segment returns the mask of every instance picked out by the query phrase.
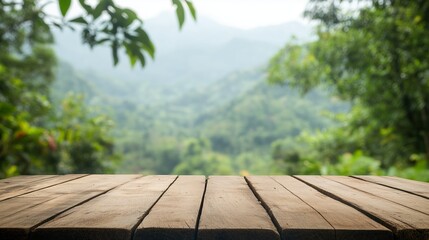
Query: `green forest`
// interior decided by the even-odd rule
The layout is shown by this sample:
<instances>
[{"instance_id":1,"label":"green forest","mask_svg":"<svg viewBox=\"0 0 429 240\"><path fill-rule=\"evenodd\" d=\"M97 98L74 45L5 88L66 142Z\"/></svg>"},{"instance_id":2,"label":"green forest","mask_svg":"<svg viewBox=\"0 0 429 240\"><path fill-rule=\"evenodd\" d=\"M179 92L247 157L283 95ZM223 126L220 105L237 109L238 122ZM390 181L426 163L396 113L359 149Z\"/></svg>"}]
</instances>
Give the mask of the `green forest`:
<instances>
[{"instance_id":1,"label":"green forest","mask_svg":"<svg viewBox=\"0 0 429 240\"><path fill-rule=\"evenodd\" d=\"M369 0L364 1L310 0L303 15L314 24L306 25L296 22L247 30L235 29L198 16L198 11L189 0L172 0L171 7L176 11L143 21L133 10L116 5L120 1L102 0L90 5L87 1L60 0L52 2L21 0L0 0L0 178L24 174L113 173L230 175L307 174L351 175L355 174L392 175L429 182L429 1ZM81 10L81 15L69 17L71 2ZM59 17L52 16L46 5L56 5Z\"/></svg>"}]
</instances>

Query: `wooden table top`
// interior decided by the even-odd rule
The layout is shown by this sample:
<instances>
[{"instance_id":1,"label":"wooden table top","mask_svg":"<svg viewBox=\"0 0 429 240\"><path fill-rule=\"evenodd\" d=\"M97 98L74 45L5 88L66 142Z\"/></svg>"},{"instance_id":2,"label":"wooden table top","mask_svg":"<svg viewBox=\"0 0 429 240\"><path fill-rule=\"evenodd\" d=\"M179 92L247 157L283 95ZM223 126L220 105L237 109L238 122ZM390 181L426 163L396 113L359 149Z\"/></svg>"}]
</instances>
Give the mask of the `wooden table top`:
<instances>
[{"instance_id":1,"label":"wooden table top","mask_svg":"<svg viewBox=\"0 0 429 240\"><path fill-rule=\"evenodd\" d=\"M349 177L339 176L251 176L247 177L231 176L182 176L169 175L155 176L130 175L40 175L36 176L21 176L0 180L0 239L31 239L35 240L64 239L206 239L238 240L243 239L360 239L423 239L429 239L429 184L421 182L392 177L358 176Z\"/></svg>"}]
</instances>

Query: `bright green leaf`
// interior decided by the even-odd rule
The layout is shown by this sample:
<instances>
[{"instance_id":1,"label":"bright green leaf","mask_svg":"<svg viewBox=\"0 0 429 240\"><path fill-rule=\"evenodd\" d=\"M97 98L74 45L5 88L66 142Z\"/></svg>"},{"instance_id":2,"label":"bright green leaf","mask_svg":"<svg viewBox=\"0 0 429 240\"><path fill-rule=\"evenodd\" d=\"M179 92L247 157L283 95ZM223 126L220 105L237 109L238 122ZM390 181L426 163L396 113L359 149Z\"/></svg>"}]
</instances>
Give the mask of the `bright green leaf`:
<instances>
[{"instance_id":1,"label":"bright green leaf","mask_svg":"<svg viewBox=\"0 0 429 240\"><path fill-rule=\"evenodd\" d=\"M126 52L129 58L131 66L134 67L137 60L137 57L133 52L131 45L127 44L124 44L125 48L126 48ZM138 48L137 49L138 51Z\"/></svg>"},{"instance_id":2,"label":"bright green leaf","mask_svg":"<svg viewBox=\"0 0 429 240\"><path fill-rule=\"evenodd\" d=\"M188 6L188 7L193 18L195 20L197 19L196 12L195 8L192 2L188 0L185 1Z\"/></svg>"},{"instance_id":3,"label":"bright green leaf","mask_svg":"<svg viewBox=\"0 0 429 240\"><path fill-rule=\"evenodd\" d=\"M69 9L71 4L71 0L59 0L59 5L62 16L65 16L67 13Z\"/></svg>"}]
</instances>

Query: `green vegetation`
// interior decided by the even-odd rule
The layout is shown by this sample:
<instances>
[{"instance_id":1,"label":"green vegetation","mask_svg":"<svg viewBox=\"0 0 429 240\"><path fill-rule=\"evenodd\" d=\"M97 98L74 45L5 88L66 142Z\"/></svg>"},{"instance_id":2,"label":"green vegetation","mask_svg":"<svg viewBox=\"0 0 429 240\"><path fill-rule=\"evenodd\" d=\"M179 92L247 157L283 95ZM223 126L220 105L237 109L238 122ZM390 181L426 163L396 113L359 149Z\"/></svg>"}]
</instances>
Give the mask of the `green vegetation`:
<instances>
[{"instance_id":1,"label":"green vegetation","mask_svg":"<svg viewBox=\"0 0 429 240\"><path fill-rule=\"evenodd\" d=\"M429 180L429 61L429 55L422 49L429 49L428 33L429 27L429 5L427 1L366 1L367 4L351 11L343 1L324 1L312 0L306 15L321 22L318 28L318 40L305 44L290 43L273 58L269 69L271 82L286 83L299 89L304 93L317 86L323 86L329 88L333 95L353 104L350 113L338 117L342 126L307 138L309 148L315 152L296 152L298 162L309 161L315 163L325 162L326 173L349 174L353 172L364 173L394 173L408 177Z\"/></svg>"},{"instance_id":2,"label":"green vegetation","mask_svg":"<svg viewBox=\"0 0 429 240\"><path fill-rule=\"evenodd\" d=\"M429 49L428 30L429 26L428 5L425 1L369 1L351 9L348 1L310 1L306 16L321 21L317 28L317 38L311 36L309 29L296 23L280 26L244 31L228 28L199 17L200 28L187 24L178 35L176 21L173 30L166 23L167 16L144 23L158 47L156 63L146 61L144 55L154 56L154 46L133 11L115 6L113 1L101 1L94 6L78 1L85 14L76 19L49 23L41 8L32 1L22 1L27 5L23 9L6 6L12 1L0 1L0 142L0 178L17 174L97 172L163 174L388 174L429 181L429 58L424 49ZM173 1L181 29L184 21L184 5L195 19L195 10L189 1ZM292 34L286 29L301 29L300 35L278 51ZM52 30L53 25L61 28L76 27L83 37L67 30L60 33ZM90 47L100 45L89 55L79 43L79 37ZM68 1L59 1L62 14L66 17ZM137 62L146 68L129 70ZM127 55L131 62L118 61ZM108 32L99 27L107 24ZM27 20L36 13L36 20ZM52 48L59 55L56 61ZM25 23L33 27L20 27Z\"/></svg>"},{"instance_id":3,"label":"green vegetation","mask_svg":"<svg viewBox=\"0 0 429 240\"><path fill-rule=\"evenodd\" d=\"M142 27L142 22L132 10L118 7L110 0L99 1L95 6L88 5L84 0L78 1L85 13L78 18L67 20L63 18L58 22L45 11L46 4L36 1L28 0L18 1L0 0L0 173L0 178L18 174L53 173L86 172L105 172L112 171L115 157L112 140L109 136L110 121L102 115L98 115L86 108L82 99L72 95L66 98L57 106L53 105L50 96L50 89L55 76L56 57L50 47L54 40L51 28L56 27L62 29L67 27L73 29L78 25L84 43L88 44L91 48L95 46L110 43L114 64L118 64L118 49L126 49L132 65L138 60L144 66L143 52L153 56L155 50L152 43ZM58 5L64 17L70 8L71 0L59 0ZM182 1L174 1L181 27L184 21ZM195 12L191 2L185 1L193 16L195 19Z\"/></svg>"}]
</instances>

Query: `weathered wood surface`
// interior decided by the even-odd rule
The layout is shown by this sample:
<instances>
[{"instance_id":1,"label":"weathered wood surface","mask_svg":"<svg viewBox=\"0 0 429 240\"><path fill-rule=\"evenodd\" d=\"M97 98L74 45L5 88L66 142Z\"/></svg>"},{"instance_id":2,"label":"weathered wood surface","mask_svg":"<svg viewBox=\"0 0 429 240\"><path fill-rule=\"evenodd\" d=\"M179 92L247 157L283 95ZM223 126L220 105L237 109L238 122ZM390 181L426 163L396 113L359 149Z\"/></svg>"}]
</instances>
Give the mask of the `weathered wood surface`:
<instances>
[{"instance_id":1,"label":"weathered wood surface","mask_svg":"<svg viewBox=\"0 0 429 240\"><path fill-rule=\"evenodd\" d=\"M405 179L393 177L387 177L389 176L384 177L372 176L352 176L356 178L357 178L382 185L410 193L429 199L429 183L416 181Z\"/></svg>"},{"instance_id":2,"label":"weathered wood surface","mask_svg":"<svg viewBox=\"0 0 429 240\"><path fill-rule=\"evenodd\" d=\"M412 240L429 239L429 184L393 177L355 176L351 177L333 176L252 176L248 177L220 176L212 176L207 179L203 176L153 176L131 175L42 175L38 176L21 176L0 180L0 239L135 239L209 239L292 239L331 239L335 240L372 239L399 239Z\"/></svg>"},{"instance_id":3,"label":"weathered wood surface","mask_svg":"<svg viewBox=\"0 0 429 240\"><path fill-rule=\"evenodd\" d=\"M232 176L210 176L207 181L207 188L204 200L203 207L199 224L198 239L205 239L209 240L216 239L234 240L247 239L258 239L271 240L280 239L277 231L268 214L260 204L242 177Z\"/></svg>"},{"instance_id":4,"label":"weathered wood surface","mask_svg":"<svg viewBox=\"0 0 429 240\"><path fill-rule=\"evenodd\" d=\"M367 193L374 195L392 202L394 202L404 206L429 215L429 204L427 199L398 190L390 188L380 185L373 184L369 182L362 181L348 177L342 176L327 176L326 178L330 179L348 186Z\"/></svg>"},{"instance_id":5,"label":"weathered wood surface","mask_svg":"<svg viewBox=\"0 0 429 240\"><path fill-rule=\"evenodd\" d=\"M247 177L250 185L264 205L265 207L272 216L283 239L287 236L291 239L335 239L335 232L333 227L314 209L303 201L293 193L286 189L273 179L270 177Z\"/></svg>"},{"instance_id":6,"label":"weathered wood surface","mask_svg":"<svg viewBox=\"0 0 429 240\"><path fill-rule=\"evenodd\" d=\"M354 209L321 193L298 180L289 176L277 176L273 177L248 177L250 184L254 187L256 194L258 194L273 214L275 219L283 219L285 222L279 223L285 240L287 236L293 239L377 239L392 239L392 233L386 228ZM271 185L271 188L266 187ZM292 201L294 205L290 204ZM289 196L286 198L282 197Z\"/></svg>"},{"instance_id":7,"label":"weathered wood surface","mask_svg":"<svg viewBox=\"0 0 429 240\"><path fill-rule=\"evenodd\" d=\"M13 198L0 202L0 239L27 239L31 230L46 221L48 221L57 215L105 192L123 183L131 180L138 176L128 175L92 175L67 182L27 194Z\"/></svg>"},{"instance_id":8,"label":"weathered wood surface","mask_svg":"<svg viewBox=\"0 0 429 240\"><path fill-rule=\"evenodd\" d=\"M17 196L23 195L29 193L49 187L79 178L86 175L80 174L70 174L72 175L53 176L49 176L31 179L30 177L26 177L24 181L20 181L20 184L13 184L8 186L4 186L0 187L0 201L1 201Z\"/></svg>"},{"instance_id":9,"label":"weathered wood surface","mask_svg":"<svg viewBox=\"0 0 429 240\"><path fill-rule=\"evenodd\" d=\"M189 239L193 239L196 233L196 226L205 188L205 176L180 176L151 210L150 214L144 218L142 222L138 227L134 239L150 240L165 239L181 239L185 240Z\"/></svg>"},{"instance_id":10,"label":"weathered wood surface","mask_svg":"<svg viewBox=\"0 0 429 240\"><path fill-rule=\"evenodd\" d=\"M150 209L173 182L177 176L146 176L127 183L98 197L93 200L69 210L58 216L54 219L36 228L33 234L33 239L44 239L48 240L63 239L65 240L70 239L130 239L136 226L143 218L148 213Z\"/></svg>"},{"instance_id":11,"label":"weathered wood surface","mask_svg":"<svg viewBox=\"0 0 429 240\"><path fill-rule=\"evenodd\" d=\"M393 231L397 237L397 239L403 240L414 239L429 239L429 215L420 212L377 196L352 188L346 185L329 179L325 177L317 176L298 176L298 178L326 194L342 201L364 212L385 225ZM427 205L429 206L429 201Z\"/></svg>"}]
</instances>

